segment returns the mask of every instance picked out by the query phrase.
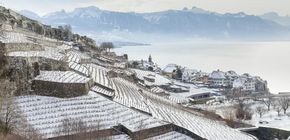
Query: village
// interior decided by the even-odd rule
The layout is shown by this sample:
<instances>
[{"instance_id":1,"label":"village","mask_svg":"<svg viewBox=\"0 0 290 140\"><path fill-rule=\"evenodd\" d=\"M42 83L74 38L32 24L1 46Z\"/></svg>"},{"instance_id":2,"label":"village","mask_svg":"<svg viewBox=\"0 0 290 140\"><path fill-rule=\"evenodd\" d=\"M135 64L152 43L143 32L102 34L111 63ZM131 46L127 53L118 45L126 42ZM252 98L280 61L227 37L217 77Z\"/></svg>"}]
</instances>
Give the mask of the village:
<instances>
[{"instance_id":1,"label":"village","mask_svg":"<svg viewBox=\"0 0 290 140\"><path fill-rule=\"evenodd\" d=\"M158 67L158 65L153 62L150 54L148 61L143 60L139 61L133 61L129 62L129 67L137 69L137 77L140 70L149 71L159 74L171 80L170 82L160 86L162 88L173 92L178 94L179 92L182 97L182 93L186 93L190 91L190 86L194 86L195 89L200 89L200 91L192 94L187 94L189 99L197 99L208 98L219 95L229 95L238 94L235 96L257 96L270 94L267 85L267 81L262 79L258 76L251 76L250 74L246 73L239 75L234 71L232 70L224 72L220 70L215 70L210 73L202 72L201 70L191 69L174 64L169 64L162 68ZM138 77L143 80L144 84L149 87L155 85L149 82L154 82L154 74L147 73L149 75L144 74ZM144 76L144 78L141 77ZM239 94L236 93L239 92Z\"/></svg>"}]
</instances>

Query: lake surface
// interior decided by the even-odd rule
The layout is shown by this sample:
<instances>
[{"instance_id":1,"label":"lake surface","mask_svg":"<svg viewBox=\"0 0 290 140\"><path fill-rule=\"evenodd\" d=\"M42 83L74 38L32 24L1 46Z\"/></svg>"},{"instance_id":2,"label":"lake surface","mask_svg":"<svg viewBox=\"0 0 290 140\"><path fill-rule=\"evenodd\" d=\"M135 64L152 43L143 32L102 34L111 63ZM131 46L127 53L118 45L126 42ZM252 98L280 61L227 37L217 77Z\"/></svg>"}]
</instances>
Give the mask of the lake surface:
<instances>
[{"instance_id":1,"label":"lake surface","mask_svg":"<svg viewBox=\"0 0 290 140\"><path fill-rule=\"evenodd\" d=\"M290 92L290 42L212 42L190 41L184 41L182 42L177 42L155 43L150 46L128 46L120 48L116 48L115 51L118 54L128 54L130 60L147 60L149 55L151 53L153 61L157 63L162 68L169 63L173 63L190 68L210 72L217 69L225 71L230 70L234 70L239 74L247 73L259 76L268 81L268 85L271 92L275 93L282 92Z\"/></svg>"}]
</instances>

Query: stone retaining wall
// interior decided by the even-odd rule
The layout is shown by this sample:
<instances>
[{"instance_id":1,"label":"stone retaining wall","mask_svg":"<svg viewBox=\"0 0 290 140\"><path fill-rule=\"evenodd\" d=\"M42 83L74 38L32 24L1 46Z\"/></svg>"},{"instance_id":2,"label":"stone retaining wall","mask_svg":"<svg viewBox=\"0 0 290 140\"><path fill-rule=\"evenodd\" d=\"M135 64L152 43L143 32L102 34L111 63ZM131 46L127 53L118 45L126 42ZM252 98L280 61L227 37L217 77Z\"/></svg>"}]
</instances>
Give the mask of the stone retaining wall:
<instances>
[{"instance_id":1,"label":"stone retaining wall","mask_svg":"<svg viewBox=\"0 0 290 140\"><path fill-rule=\"evenodd\" d=\"M117 127L116 128L121 131L125 133L130 136L133 140L142 140L144 139L153 137L168 133L169 132L175 131L188 136L196 140L203 140L205 139L188 130L182 127L178 126L174 124L166 124L168 125L164 125L147 129L145 129L135 132L130 131L129 129L122 125L120 125Z\"/></svg>"},{"instance_id":2,"label":"stone retaining wall","mask_svg":"<svg viewBox=\"0 0 290 140\"><path fill-rule=\"evenodd\" d=\"M96 139L100 139L116 135L120 135L123 134L119 132L114 129L107 129L103 130L99 130L85 133L80 133L67 136L61 136L47 139L50 140L83 140Z\"/></svg>"},{"instance_id":3,"label":"stone retaining wall","mask_svg":"<svg viewBox=\"0 0 290 140\"><path fill-rule=\"evenodd\" d=\"M124 126L120 124L117 126L115 126L111 129L99 130L91 132L80 134L75 134L68 136L61 136L53 138L49 138L49 139L56 140L62 140L75 138L88 139L88 138L95 139L99 138L112 136L117 135L126 134L133 140L141 140L145 139L150 138L164 134L175 131L188 136L196 140L206 140L203 138L182 127L172 124L168 124L160 126L147 129L145 129L135 132L130 131L129 129Z\"/></svg>"},{"instance_id":4,"label":"stone retaining wall","mask_svg":"<svg viewBox=\"0 0 290 140\"><path fill-rule=\"evenodd\" d=\"M25 61L31 66L36 62L39 64L40 68L40 70L44 70L53 71L51 70L58 71L65 71L69 70L69 67L67 62L59 61L47 58L41 57L27 57L13 56L9 56L8 59L11 67L17 67L18 62Z\"/></svg>"},{"instance_id":5,"label":"stone retaining wall","mask_svg":"<svg viewBox=\"0 0 290 140\"><path fill-rule=\"evenodd\" d=\"M50 96L65 98L75 97L85 95L89 92L90 89L93 85L93 81L92 79L85 83L63 83L47 81L37 80L33 80L32 84L32 88L37 95Z\"/></svg>"},{"instance_id":6,"label":"stone retaining wall","mask_svg":"<svg viewBox=\"0 0 290 140\"><path fill-rule=\"evenodd\" d=\"M44 51L44 47L43 49L42 45L37 44L33 43L7 43L6 42L5 47L7 51L7 52L20 51Z\"/></svg>"},{"instance_id":7,"label":"stone retaining wall","mask_svg":"<svg viewBox=\"0 0 290 140\"><path fill-rule=\"evenodd\" d=\"M131 138L134 140L137 139L135 140L140 140L148 138L157 136L168 133L169 132L173 131L173 129L171 125L172 124L166 124L168 125L164 125L148 129L144 129L134 133L133 134Z\"/></svg>"}]
</instances>

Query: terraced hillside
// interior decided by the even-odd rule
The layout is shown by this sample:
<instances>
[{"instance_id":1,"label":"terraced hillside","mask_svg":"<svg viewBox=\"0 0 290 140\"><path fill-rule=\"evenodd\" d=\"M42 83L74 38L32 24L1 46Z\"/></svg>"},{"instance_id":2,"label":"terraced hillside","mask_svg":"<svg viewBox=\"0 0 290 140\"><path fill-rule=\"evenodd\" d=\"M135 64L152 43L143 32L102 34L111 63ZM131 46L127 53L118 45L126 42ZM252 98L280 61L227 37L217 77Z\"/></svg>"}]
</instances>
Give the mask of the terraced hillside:
<instances>
[{"instance_id":1,"label":"terraced hillside","mask_svg":"<svg viewBox=\"0 0 290 140\"><path fill-rule=\"evenodd\" d=\"M22 94L10 98L14 106L18 108L20 114L16 121L19 128L24 123L32 129L15 129L14 132L24 137L32 131L44 139L61 139L80 136L92 139L97 139L101 137L115 139L148 139L152 140L163 139L207 139L214 140L216 139L229 140L237 139L242 140L248 140L255 139L254 137L229 127L222 122L208 118L202 114L186 109L182 106L166 98L157 95L150 89L136 83L133 77L134 72L126 67L127 60L119 56L105 52L99 51L99 48L91 49L91 46L76 45L78 42L69 42L53 38L23 29L19 27L13 27L9 29L2 28L1 32L0 41L4 43L3 47L9 50L6 55L13 66L9 65L10 69L16 71L25 70L28 85L34 88L28 88L28 94ZM81 84L89 81L92 80L87 93L79 95L73 94L69 96L73 91L68 91L62 92L59 86L54 86L47 90L49 96L44 96L37 93L40 87L35 86L32 84L41 80L55 84L76 83ZM169 81L156 74L157 80L160 84ZM5 117L5 111L1 111L1 118ZM87 47L87 51L80 51L82 47ZM36 44L32 48L30 44ZM11 49L15 45L19 46ZM64 94L64 96L59 96L59 94Z\"/></svg>"}]
</instances>

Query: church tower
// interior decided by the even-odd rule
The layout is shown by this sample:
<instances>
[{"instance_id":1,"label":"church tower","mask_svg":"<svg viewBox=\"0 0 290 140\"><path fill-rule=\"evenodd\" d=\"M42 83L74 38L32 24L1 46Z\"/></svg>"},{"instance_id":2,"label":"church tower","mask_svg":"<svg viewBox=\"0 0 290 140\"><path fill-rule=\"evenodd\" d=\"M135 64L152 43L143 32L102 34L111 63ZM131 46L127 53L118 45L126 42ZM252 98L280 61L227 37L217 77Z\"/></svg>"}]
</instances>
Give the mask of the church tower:
<instances>
[{"instance_id":1,"label":"church tower","mask_svg":"<svg viewBox=\"0 0 290 140\"><path fill-rule=\"evenodd\" d=\"M150 53L148 60L149 63L152 63L152 58Z\"/></svg>"}]
</instances>

